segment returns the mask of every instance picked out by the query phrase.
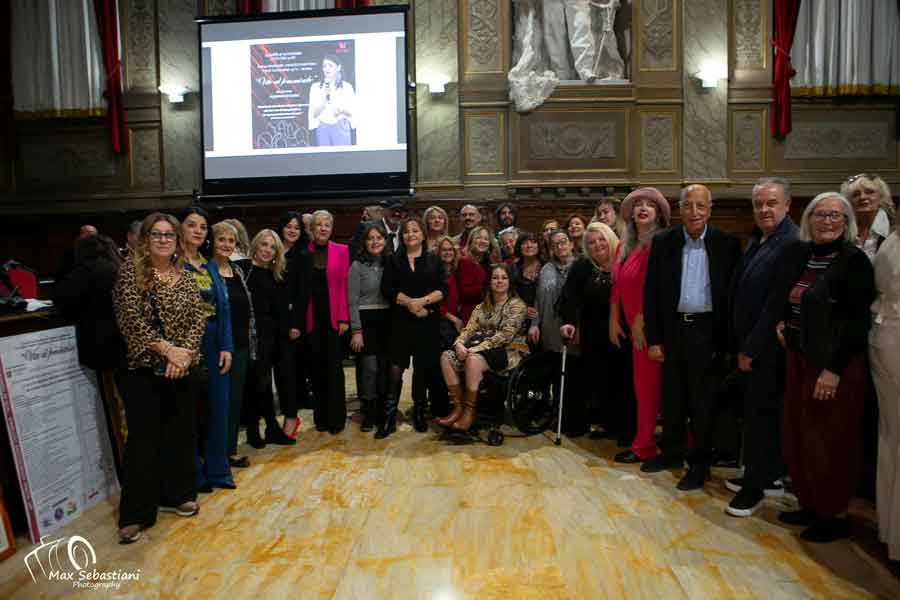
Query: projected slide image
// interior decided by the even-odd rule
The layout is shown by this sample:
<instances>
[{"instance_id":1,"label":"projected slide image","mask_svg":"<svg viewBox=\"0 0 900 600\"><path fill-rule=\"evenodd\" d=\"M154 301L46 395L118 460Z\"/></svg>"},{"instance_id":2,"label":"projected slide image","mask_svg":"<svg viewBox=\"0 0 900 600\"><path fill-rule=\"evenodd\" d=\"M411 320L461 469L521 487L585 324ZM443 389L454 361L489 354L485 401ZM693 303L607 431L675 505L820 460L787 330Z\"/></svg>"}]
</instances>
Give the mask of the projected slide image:
<instances>
[{"instance_id":1,"label":"projected slide image","mask_svg":"<svg viewBox=\"0 0 900 600\"><path fill-rule=\"evenodd\" d=\"M332 39L324 41L260 44L250 46L250 76L253 113L252 123L253 149L301 148L312 146L351 146L356 143L355 136L356 93L354 88L355 78L355 44L353 39Z\"/></svg>"}]
</instances>

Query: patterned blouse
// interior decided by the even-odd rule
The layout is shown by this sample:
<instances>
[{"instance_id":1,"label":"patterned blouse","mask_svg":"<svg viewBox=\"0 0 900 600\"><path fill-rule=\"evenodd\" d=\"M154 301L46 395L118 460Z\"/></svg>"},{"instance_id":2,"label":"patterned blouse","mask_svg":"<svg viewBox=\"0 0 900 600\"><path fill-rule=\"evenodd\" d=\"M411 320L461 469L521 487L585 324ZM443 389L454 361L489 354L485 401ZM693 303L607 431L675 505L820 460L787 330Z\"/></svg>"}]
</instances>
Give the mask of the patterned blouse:
<instances>
[{"instance_id":1,"label":"patterned blouse","mask_svg":"<svg viewBox=\"0 0 900 600\"><path fill-rule=\"evenodd\" d=\"M475 308L470 318L454 343L464 344L474 336L484 339L478 345L482 350L505 349L507 354L507 367L499 373L504 374L514 369L529 350L525 335L524 325L527 309L526 303L518 298L510 298L490 312L485 312L484 303L479 303ZM453 350L449 350L449 357L452 362L459 363ZM456 363L457 370L462 365Z\"/></svg>"},{"instance_id":2,"label":"patterned blouse","mask_svg":"<svg viewBox=\"0 0 900 600\"><path fill-rule=\"evenodd\" d=\"M199 290L201 299L205 302L204 313L206 319L216 317L216 294L212 277L207 268L207 259L199 254L199 260L202 268L198 269L186 261L185 268L192 276Z\"/></svg>"},{"instance_id":3,"label":"patterned blouse","mask_svg":"<svg viewBox=\"0 0 900 600\"><path fill-rule=\"evenodd\" d=\"M118 281L113 290L114 307L119 328L127 345L128 369L152 367L155 353L148 347L154 342L163 340L196 353L192 364L197 365L200 360L199 348L206 321L206 310L193 277L186 272L181 273L173 285L164 284L155 273L149 291L143 292L137 287L134 261L127 261L121 268ZM150 301L151 294L155 296L163 331L159 332L155 326L156 316Z\"/></svg>"}]
</instances>

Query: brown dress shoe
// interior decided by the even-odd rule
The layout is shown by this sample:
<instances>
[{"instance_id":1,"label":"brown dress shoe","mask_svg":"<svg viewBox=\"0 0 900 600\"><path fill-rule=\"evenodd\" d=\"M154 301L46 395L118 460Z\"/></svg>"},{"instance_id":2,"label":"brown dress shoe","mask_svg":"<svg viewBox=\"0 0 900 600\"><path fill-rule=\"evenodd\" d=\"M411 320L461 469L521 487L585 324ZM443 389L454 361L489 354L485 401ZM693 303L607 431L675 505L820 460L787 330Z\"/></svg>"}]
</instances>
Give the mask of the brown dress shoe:
<instances>
[{"instance_id":1,"label":"brown dress shoe","mask_svg":"<svg viewBox=\"0 0 900 600\"><path fill-rule=\"evenodd\" d=\"M463 409L460 394L461 389L459 384L455 385L447 385L449 399L453 410L446 416L436 420L442 426L449 426L458 420L463 413Z\"/></svg>"},{"instance_id":2,"label":"brown dress shoe","mask_svg":"<svg viewBox=\"0 0 900 600\"><path fill-rule=\"evenodd\" d=\"M458 419L450 426L454 429L461 431L468 431L471 427L474 421L476 414L475 410L477 405L478 390L470 390L466 389L464 398L462 403L463 405L462 413Z\"/></svg>"}]
</instances>

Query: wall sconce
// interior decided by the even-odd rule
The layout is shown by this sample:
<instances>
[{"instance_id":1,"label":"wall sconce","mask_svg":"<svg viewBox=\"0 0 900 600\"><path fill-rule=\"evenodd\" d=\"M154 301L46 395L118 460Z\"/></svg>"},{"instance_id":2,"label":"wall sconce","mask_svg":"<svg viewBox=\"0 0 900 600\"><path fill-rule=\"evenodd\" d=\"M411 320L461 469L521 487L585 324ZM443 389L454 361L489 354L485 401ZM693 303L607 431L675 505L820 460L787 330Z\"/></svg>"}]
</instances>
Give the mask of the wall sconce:
<instances>
[{"instance_id":1,"label":"wall sconce","mask_svg":"<svg viewBox=\"0 0 900 600\"><path fill-rule=\"evenodd\" d=\"M429 88L430 93L433 95L437 95L444 94L446 90L446 86L450 81L450 77L442 73L430 73L423 77L423 81Z\"/></svg>"},{"instance_id":2,"label":"wall sconce","mask_svg":"<svg viewBox=\"0 0 900 600\"><path fill-rule=\"evenodd\" d=\"M180 103L184 101L184 96L191 91L191 90L181 85L175 84L160 85L158 90L167 96L170 103Z\"/></svg>"},{"instance_id":3,"label":"wall sconce","mask_svg":"<svg viewBox=\"0 0 900 600\"><path fill-rule=\"evenodd\" d=\"M727 68L724 63L706 62L701 65L701 69L694 76L700 80L703 88L717 88L719 80L727 78Z\"/></svg>"}]
</instances>

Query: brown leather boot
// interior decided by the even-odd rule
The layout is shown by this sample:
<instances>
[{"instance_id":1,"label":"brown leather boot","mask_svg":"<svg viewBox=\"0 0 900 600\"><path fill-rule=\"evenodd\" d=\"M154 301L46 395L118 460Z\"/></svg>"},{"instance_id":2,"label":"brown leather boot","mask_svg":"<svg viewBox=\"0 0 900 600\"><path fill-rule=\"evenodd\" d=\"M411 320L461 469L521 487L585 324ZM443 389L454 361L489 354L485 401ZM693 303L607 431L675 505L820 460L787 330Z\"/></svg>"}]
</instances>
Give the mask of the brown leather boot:
<instances>
[{"instance_id":1,"label":"brown leather boot","mask_svg":"<svg viewBox=\"0 0 900 600\"><path fill-rule=\"evenodd\" d=\"M476 414L475 410L477 405L478 390L472 390L466 389L463 401L463 410L461 416L450 426L454 429L461 431L466 431L470 429L474 421Z\"/></svg>"},{"instance_id":2,"label":"brown leather boot","mask_svg":"<svg viewBox=\"0 0 900 600\"><path fill-rule=\"evenodd\" d=\"M452 406L452 410L447 416L437 419L438 423L443 426L449 426L460 418L463 412L463 409L461 399L461 390L460 385L448 385L447 387L449 400Z\"/></svg>"}]
</instances>

